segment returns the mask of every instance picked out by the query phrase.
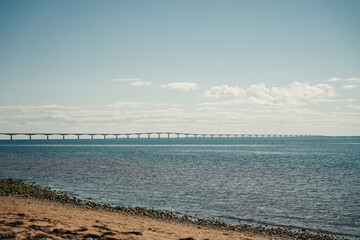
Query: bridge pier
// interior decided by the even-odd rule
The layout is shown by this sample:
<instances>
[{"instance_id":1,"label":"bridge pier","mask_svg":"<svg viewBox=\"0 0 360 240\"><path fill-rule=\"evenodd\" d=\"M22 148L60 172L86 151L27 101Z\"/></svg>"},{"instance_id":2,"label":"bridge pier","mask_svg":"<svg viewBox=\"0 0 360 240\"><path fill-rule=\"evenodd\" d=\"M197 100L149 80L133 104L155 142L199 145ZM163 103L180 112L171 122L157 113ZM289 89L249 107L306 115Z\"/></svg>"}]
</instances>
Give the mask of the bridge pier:
<instances>
[{"instance_id":1,"label":"bridge pier","mask_svg":"<svg viewBox=\"0 0 360 240\"><path fill-rule=\"evenodd\" d=\"M118 135L116 134L115 133L115 138L118 139Z\"/></svg>"},{"instance_id":2,"label":"bridge pier","mask_svg":"<svg viewBox=\"0 0 360 240\"><path fill-rule=\"evenodd\" d=\"M179 138L179 134L177 132L176 136L177 134L177 138Z\"/></svg>"},{"instance_id":3,"label":"bridge pier","mask_svg":"<svg viewBox=\"0 0 360 240\"><path fill-rule=\"evenodd\" d=\"M152 134L148 134L148 138L150 139L150 135Z\"/></svg>"},{"instance_id":4,"label":"bridge pier","mask_svg":"<svg viewBox=\"0 0 360 240\"><path fill-rule=\"evenodd\" d=\"M63 138L61 139L65 140L65 135L62 135Z\"/></svg>"},{"instance_id":5,"label":"bridge pier","mask_svg":"<svg viewBox=\"0 0 360 240\"><path fill-rule=\"evenodd\" d=\"M129 134L125 135L127 136L127 139L129 139Z\"/></svg>"},{"instance_id":6,"label":"bridge pier","mask_svg":"<svg viewBox=\"0 0 360 240\"><path fill-rule=\"evenodd\" d=\"M158 132L158 139L160 139L160 134Z\"/></svg>"},{"instance_id":7,"label":"bridge pier","mask_svg":"<svg viewBox=\"0 0 360 240\"><path fill-rule=\"evenodd\" d=\"M49 140L49 135L47 133L46 138L47 136L47 140Z\"/></svg>"},{"instance_id":8,"label":"bridge pier","mask_svg":"<svg viewBox=\"0 0 360 240\"><path fill-rule=\"evenodd\" d=\"M140 139L140 134L136 134L138 135L138 139Z\"/></svg>"},{"instance_id":9,"label":"bridge pier","mask_svg":"<svg viewBox=\"0 0 360 240\"><path fill-rule=\"evenodd\" d=\"M168 134L168 140L170 138L170 134L168 132L167 136Z\"/></svg>"}]
</instances>

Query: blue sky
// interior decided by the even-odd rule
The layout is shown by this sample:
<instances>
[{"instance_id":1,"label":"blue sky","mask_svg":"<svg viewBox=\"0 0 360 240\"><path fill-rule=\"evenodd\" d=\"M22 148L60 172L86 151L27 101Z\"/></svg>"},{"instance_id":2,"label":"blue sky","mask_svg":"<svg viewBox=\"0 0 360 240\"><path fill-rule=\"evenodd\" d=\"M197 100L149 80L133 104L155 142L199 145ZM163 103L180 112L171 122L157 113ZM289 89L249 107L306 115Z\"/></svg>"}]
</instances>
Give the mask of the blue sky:
<instances>
[{"instance_id":1,"label":"blue sky","mask_svg":"<svg viewBox=\"0 0 360 240\"><path fill-rule=\"evenodd\" d=\"M318 134L326 135L360 135L360 5L360 1L320 1L204 1L37 1L1 0L0 5L0 132L119 132L174 131L208 133Z\"/></svg>"}]
</instances>

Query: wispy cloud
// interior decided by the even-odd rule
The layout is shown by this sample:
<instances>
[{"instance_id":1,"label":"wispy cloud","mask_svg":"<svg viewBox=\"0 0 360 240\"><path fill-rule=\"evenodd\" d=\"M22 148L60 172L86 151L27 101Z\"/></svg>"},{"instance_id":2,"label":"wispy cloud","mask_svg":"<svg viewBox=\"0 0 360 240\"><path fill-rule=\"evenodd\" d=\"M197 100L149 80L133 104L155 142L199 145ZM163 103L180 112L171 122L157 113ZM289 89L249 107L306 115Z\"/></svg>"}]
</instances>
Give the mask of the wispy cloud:
<instances>
[{"instance_id":1,"label":"wispy cloud","mask_svg":"<svg viewBox=\"0 0 360 240\"><path fill-rule=\"evenodd\" d=\"M129 82L136 81L140 81L140 79L138 78L115 78L113 79L112 80L112 81L117 82Z\"/></svg>"},{"instance_id":2,"label":"wispy cloud","mask_svg":"<svg viewBox=\"0 0 360 240\"><path fill-rule=\"evenodd\" d=\"M13 112L31 112L35 113L48 112L54 113L62 111L75 111L80 109L80 108L72 106L58 105L45 105L39 106L19 105L15 106L9 105L11 106L0 106L0 112L10 111Z\"/></svg>"},{"instance_id":3,"label":"wispy cloud","mask_svg":"<svg viewBox=\"0 0 360 240\"><path fill-rule=\"evenodd\" d=\"M142 107L147 105L149 103L137 102L130 102L124 101L126 102L118 102L111 104L104 105L105 107L110 108L127 108L132 107L130 108L137 107Z\"/></svg>"},{"instance_id":4,"label":"wispy cloud","mask_svg":"<svg viewBox=\"0 0 360 240\"><path fill-rule=\"evenodd\" d=\"M146 106L161 107L166 107L170 105L166 103L158 103L142 102L128 101L124 101L122 102L117 102L110 104L104 105L104 107L111 108L137 108Z\"/></svg>"},{"instance_id":5,"label":"wispy cloud","mask_svg":"<svg viewBox=\"0 0 360 240\"><path fill-rule=\"evenodd\" d=\"M344 89L354 89L359 87L359 85L345 85L341 87Z\"/></svg>"},{"instance_id":6,"label":"wispy cloud","mask_svg":"<svg viewBox=\"0 0 360 240\"><path fill-rule=\"evenodd\" d=\"M140 81L140 78L116 78L111 81L118 82L130 82L131 85L137 87L151 86L152 84L151 82L147 81Z\"/></svg>"},{"instance_id":7,"label":"wispy cloud","mask_svg":"<svg viewBox=\"0 0 360 240\"><path fill-rule=\"evenodd\" d=\"M329 82L336 82L344 80L341 78L336 77L328 79Z\"/></svg>"},{"instance_id":8,"label":"wispy cloud","mask_svg":"<svg viewBox=\"0 0 360 240\"><path fill-rule=\"evenodd\" d=\"M351 81L355 82L360 83L360 78L353 78L355 77L349 78L344 79L342 78L335 77L333 78L328 79L329 82L332 82L345 81L343 80L347 81Z\"/></svg>"},{"instance_id":9,"label":"wispy cloud","mask_svg":"<svg viewBox=\"0 0 360 240\"><path fill-rule=\"evenodd\" d=\"M360 110L360 106L354 105L347 105L347 108L351 109Z\"/></svg>"},{"instance_id":10,"label":"wispy cloud","mask_svg":"<svg viewBox=\"0 0 360 240\"><path fill-rule=\"evenodd\" d=\"M347 78L346 81L354 81L358 83L360 83L360 78Z\"/></svg>"},{"instance_id":11,"label":"wispy cloud","mask_svg":"<svg viewBox=\"0 0 360 240\"><path fill-rule=\"evenodd\" d=\"M160 86L163 88L167 88L175 90L190 91L195 91L199 89L197 83L191 82L174 82Z\"/></svg>"},{"instance_id":12,"label":"wispy cloud","mask_svg":"<svg viewBox=\"0 0 360 240\"><path fill-rule=\"evenodd\" d=\"M239 87L235 86L236 87L231 87L227 85L223 85L221 86L214 86L210 89L205 91L203 95L206 97L213 98L217 98L227 96L235 97L239 97L241 98L245 96L246 95L246 91L243 89Z\"/></svg>"},{"instance_id":13,"label":"wispy cloud","mask_svg":"<svg viewBox=\"0 0 360 240\"><path fill-rule=\"evenodd\" d=\"M239 105L248 103L252 103L253 102L249 99L243 99L235 98L237 99L232 99L224 101L218 101L204 102L197 104L197 106L202 107L211 107L226 106Z\"/></svg>"},{"instance_id":14,"label":"wispy cloud","mask_svg":"<svg viewBox=\"0 0 360 240\"><path fill-rule=\"evenodd\" d=\"M139 81L133 81L135 82L131 82L131 86L132 85L136 87L151 86L152 84L151 82Z\"/></svg>"}]
</instances>

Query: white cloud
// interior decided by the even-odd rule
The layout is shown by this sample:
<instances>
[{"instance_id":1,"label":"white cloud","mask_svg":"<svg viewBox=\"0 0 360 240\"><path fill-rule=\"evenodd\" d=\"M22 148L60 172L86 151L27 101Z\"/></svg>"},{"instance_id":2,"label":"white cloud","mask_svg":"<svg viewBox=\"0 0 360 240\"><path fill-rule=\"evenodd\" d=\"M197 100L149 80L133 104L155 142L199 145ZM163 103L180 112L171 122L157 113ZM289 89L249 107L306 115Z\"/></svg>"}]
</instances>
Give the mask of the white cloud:
<instances>
[{"instance_id":1,"label":"white cloud","mask_svg":"<svg viewBox=\"0 0 360 240\"><path fill-rule=\"evenodd\" d=\"M287 87L284 89L286 89L297 98L306 99L320 99L332 97L338 96L337 95L333 87L327 84L319 84L312 86L307 83L294 82Z\"/></svg>"},{"instance_id":2,"label":"white cloud","mask_svg":"<svg viewBox=\"0 0 360 240\"><path fill-rule=\"evenodd\" d=\"M347 78L346 81L354 81L358 83L360 83L360 78Z\"/></svg>"},{"instance_id":3,"label":"white cloud","mask_svg":"<svg viewBox=\"0 0 360 240\"><path fill-rule=\"evenodd\" d=\"M149 86L153 85L152 84L151 82L135 81L130 83L132 84L131 85L138 87Z\"/></svg>"},{"instance_id":4,"label":"white cloud","mask_svg":"<svg viewBox=\"0 0 360 240\"><path fill-rule=\"evenodd\" d=\"M328 79L329 82L334 82L341 81L344 79L335 77L333 78Z\"/></svg>"},{"instance_id":5,"label":"white cloud","mask_svg":"<svg viewBox=\"0 0 360 240\"><path fill-rule=\"evenodd\" d=\"M214 105L228 105L248 103L252 103L261 105L276 106L298 106L306 104L307 102L326 101L330 98L337 96L337 95L333 87L327 84L319 84L312 86L306 83L295 82L287 86L281 88L275 87L269 88L263 83L253 84L245 90L236 86L234 87L230 87L226 85L220 86L216 86L204 92L204 96L212 98L218 98L224 96L232 96L236 98L241 98L238 100L234 100L223 102L214 103Z\"/></svg>"},{"instance_id":6,"label":"white cloud","mask_svg":"<svg viewBox=\"0 0 360 240\"><path fill-rule=\"evenodd\" d=\"M210 89L205 91L203 95L206 97L213 98L217 98L227 96L229 96L241 98L245 96L246 95L246 91L243 89L239 87L235 86L236 87L231 87L227 85L224 85L220 86L214 86Z\"/></svg>"},{"instance_id":7,"label":"white cloud","mask_svg":"<svg viewBox=\"0 0 360 240\"><path fill-rule=\"evenodd\" d=\"M354 89L359 87L359 85L345 85L341 87L344 89Z\"/></svg>"},{"instance_id":8,"label":"white cloud","mask_svg":"<svg viewBox=\"0 0 360 240\"><path fill-rule=\"evenodd\" d=\"M197 84L193 82L174 82L164 85L160 86L163 88L169 88L175 90L191 91L195 91L199 89Z\"/></svg>"},{"instance_id":9,"label":"white cloud","mask_svg":"<svg viewBox=\"0 0 360 240\"><path fill-rule=\"evenodd\" d=\"M263 84L252 85L248 88L248 92L254 93L256 95L252 99L255 103L274 106L289 105L296 106L303 105L307 102L320 101L337 96L337 95L333 87L327 84L319 84L312 86L307 83L295 82L283 88L271 87L273 88L268 88Z\"/></svg>"},{"instance_id":10,"label":"white cloud","mask_svg":"<svg viewBox=\"0 0 360 240\"><path fill-rule=\"evenodd\" d=\"M112 79L112 81L117 82L129 82L136 81L140 81L140 79L138 78L114 78L116 79Z\"/></svg>"}]
</instances>

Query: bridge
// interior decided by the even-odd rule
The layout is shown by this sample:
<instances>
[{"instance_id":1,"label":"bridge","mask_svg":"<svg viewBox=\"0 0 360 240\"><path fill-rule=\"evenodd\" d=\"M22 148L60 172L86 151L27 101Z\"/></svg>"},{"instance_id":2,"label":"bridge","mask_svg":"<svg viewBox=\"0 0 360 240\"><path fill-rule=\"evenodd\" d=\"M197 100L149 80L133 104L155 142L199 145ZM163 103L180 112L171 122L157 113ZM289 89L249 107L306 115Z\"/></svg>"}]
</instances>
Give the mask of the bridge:
<instances>
[{"instance_id":1,"label":"bridge","mask_svg":"<svg viewBox=\"0 0 360 240\"><path fill-rule=\"evenodd\" d=\"M208 134L192 133L170 132L154 132L132 133L26 133L0 133L0 137L2 135L9 136L9 140L13 140L14 136L23 136L28 137L29 140L33 140L33 136L42 136L49 140L51 136L57 136L63 139L70 136L79 139L84 139L84 136L93 140L95 136L99 136L104 139L111 138L115 139L124 138L139 138L144 137L150 138L155 135L155 137L160 138L168 138L222 138L276 138L297 138L312 137L316 137L316 135L294 135L272 134Z\"/></svg>"}]
</instances>

